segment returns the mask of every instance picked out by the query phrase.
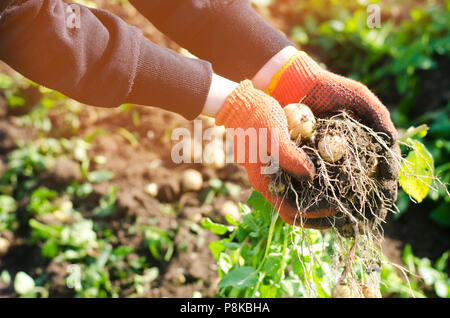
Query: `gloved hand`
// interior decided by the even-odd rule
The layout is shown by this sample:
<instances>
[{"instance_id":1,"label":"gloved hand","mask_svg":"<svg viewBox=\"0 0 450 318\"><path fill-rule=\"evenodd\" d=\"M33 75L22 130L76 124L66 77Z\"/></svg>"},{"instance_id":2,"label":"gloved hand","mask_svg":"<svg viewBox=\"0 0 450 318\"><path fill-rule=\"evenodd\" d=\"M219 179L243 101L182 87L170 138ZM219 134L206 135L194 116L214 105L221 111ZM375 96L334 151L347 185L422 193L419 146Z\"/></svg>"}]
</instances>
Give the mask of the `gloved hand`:
<instances>
[{"instance_id":1,"label":"gloved hand","mask_svg":"<svg viewBox=\"0 0 450 318\"><path fill-rule=\"evenodd\" d=\"M246 169L250 182L255 189L262 194L287 223L293 224L295 219L297 225L300 218L308 219L322 218L335 213L327 207L315 207L308 211L298 212L296 207L290 205L287 201L273 195L268 190L271 174L266 174L261 170L266 166L259 156L262 145L267 148L261 150L265 154L269 154L276 160L277 155L271 152L271 148L278 152L278 165L296 179L307 178L312 179L315 173L315 167L306 154L291 141L287 126L287 120L283 110L277 101L259 90L255 89L250 81L246 80L242 82L230 95L216 116L216 123L227 128L239 129L243 132L255 129L257 140L256 145L251 145L247 139L245 145L239 144L239 138L235 135L234 151L235 163L241 165ZM245 160L239 156L243 150L245 154ZM251 163L252 153L256 159ZM272 134L278 138L271 140ZM236 129L235 133L240 132Z\"/></svg>"},{"instance_id":2,"label":"gloved hand","mask_svg":"<svg viewBox=\"0 0 450 318\"><path fill-rule=\"evenodd\" d=\"M314 114L319 117L334 113L340 110L345 110L355 117L359 118L362 122L376 131L384 133L392 151L382 155L388 159L380 161L380 172L383 179L382 182L388 185L397 182L400 171L398 160L394 160L394 156L400 156L400 150L397 140L397 132L390 118L390 113L377 97L363 84L325 70L303 51L297 51L274 76L266 92L273 97L283 106L301 101L310 107ZM386 194L395 202L397 196L397 190ZM397 189L397 186L393 187L385 187ZM314 220L319 223L319 220Z\"/></svg>"}]
</instances>

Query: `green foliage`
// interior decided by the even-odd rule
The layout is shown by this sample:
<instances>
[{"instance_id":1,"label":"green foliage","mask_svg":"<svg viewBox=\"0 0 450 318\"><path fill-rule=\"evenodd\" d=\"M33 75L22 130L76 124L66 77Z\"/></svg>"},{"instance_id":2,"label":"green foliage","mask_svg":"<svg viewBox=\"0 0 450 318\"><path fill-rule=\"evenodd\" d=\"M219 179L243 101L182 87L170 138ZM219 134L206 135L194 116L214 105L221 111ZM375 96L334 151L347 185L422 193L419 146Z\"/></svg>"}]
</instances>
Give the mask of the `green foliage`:
<instances>
[{"instance_id":1,"label":"green foliage","mask_svg":"<svg viewBox=\"0 0 450 318\"><path fill-rule=\"evenodd\" d=\"M106 170L95 170L97 171L92 171L87 174L87 178L90 182L94 183L98 183L108 181L114 178L114 174L110 171Z\"/></svg>"},{"instance_id":2,"label":"green foliage","mask_svg":"<svg viewBox=\"0 0 450 318\"><path fill-rule=\"evenodd\" d=\"M13 197L6 195L0 195L0 231L5 230L12 230L17 227L17 221L15 213L17 208L17 203Z\"/></svg>"},{"instance_id":3,"label":"green foliage","mask_svg":"<svg viewBox=\"0 0 450 318\"><path fill-rule=\"evenodd\" d=\"M433 137L426 141L426 144L435 161L436 166L435 171L436 176L446 185L450 185L450 166L449 162L450 154L450 115L450 102L446 108L431 112L423 116L423 121L431 121L430 130L430 134L429 135ZM450 198L447 191L443 186L435 185L430 191L429 197L434 203L430 215L432 219L441 225L448 227L450 227Z\"/></svg>"},{"instance_id":4,"label":"green foliage","mask_svg":"<svg viewBox=\"0 0 450 318\"><path fill-rule=\"evenodd\" d=\"M447 186L450 182L450 164L444 163L435 168L435 161L440 162L447 160L443 152L449 151L444 146L446 142L439 134L439 129L436 129L436 123L432 124L433 129L429 129L425 124L418 127L411 127L399 138L404 146L404 151L408 151L405 162L403 162L401 169L400 183L404 192L400 193L400 198L398 204L400 210L400 214L396 216L398 218L401 213L405 212L409 204L409 199L406 199L405 193L415 200L418 204L427 197L436 202L438 207L433 208L430 217L442 226L450 226L450 198ZM428 130L436 132L435 141L440 147L434 146L428 142L428 146L431 150L423 143ZM438 127L443 123L437 123Z\"/></svg>"},{"instance_id":5,"label":"green foliage","mask_svg":"<svg viewBox=\"0 0 450 318\"><path fill-rule=\"evenodd\" d=\"M441 56L446 56L450 54L449 36L450 27L448 23L450 15L448 8L433 1L426 1L422 3L416 3L409 9L408 16L399 21L392 13L405 4L398 1L393 1L388 4L384 3L379 3L382 13L380 28L368 28L367 23L367 1L349 1L345 3L329 0L313 2L299 2L295 12L302 15L301 24L293 29L292 36L299 44L313 51L325 51L327 65L365 83L382 96L394 87L402 98L398 102L400 106L399 110L403 119L402 123L407 124L407 115L417 107L414 103L420 86L420 71L436 69L438 65L437 58Z\"/></svg>"},{"instance_id":6,"label":"green foliage","mask_svg":"<svg viewBox=\"0 0 450 318\"><path fill-rule=\"evenodd\" d=\"M79 199L87 198L93 190L92 184L110 180L113 176L111 172L106 170L89 171L90 159L87 152L90 144L79 138L74 137L70 139L38 138L35 142L19 143L19 148L10 153L5 171L0 177L0 231L7 230L13 233L20 227L30 234L26 238L26 243L38 246L45 261L67 265L66 285L79 297L118 297L120 289L113 284L113 277L118 276L128 280L134 291L130 296L139 296L148 291L152 282L159 276L159 270L148 265L149 259L144 256L134 259L128 264L125 259L129 255L136 252L130 247L117 245L117 238L101 222L102 218L112 215L116 210L118 186L111 186L106 194L99 199L98 205L91 210L95 220L87 218L82 214L83 205L75 207L75 202ZM69 158L79 163L80 170L86 169L83 181L73 182L65 189L50 189L39 184L42 173L50 169L57 158ZM19 272L14 278L14 287L17 294L22 297L45 297L49 295L46 275L32 277L24 272ZM174 251L171 233L154 228L145 232L151 254L157 260L169 260ZM25 214L19 217L18 210L20 202L25 202ZM8 280L9 273L3 271L1 280Z\"/></svg>"},{"instance_id":7,"label":"green foliage","mask_svg":"<svg viewBox=\"0 0 450 318\"><path fill-rule=\"evenodd\" d=\"M16 274L14 281L14 289L17 294L21 297L30 298L40 295L44 297L48 295L47 291L42 287L36 286L35 281L29 275L22 271L21 271Z\"/></svg>"},{"instance_id":8,"label":"green foliage","mask_svg":"<svg viewBox=\"0 0 450 318\"><path fill-rule=\"evenodd\" d=\"M96 217L105 217L114 214L116 211L116 206L115 206L117 199L116 195L118 190L118 186L110 186L108 189L108 193L100 198L99 202L99 206L94 209L92 214Z\"/></svg>"},{"instance_id":9,"label":"green foliage","mask_svg":"<svg viewBox=\"0 0 450 318\"><path fill-rule=\"evenodd\" d=\"M332 267L335 238L331 232L324 233L314 230L294 228L281 220L267 201L255 191L247 202L252 208L241 203L242 222L228 218L233 227L215 223L210 220L204 222L202 226L225 237L210 243L209 247L217 262L218 272L221 279L218 285L220 297L258 297L269 298L290 296L291 297L330 297L332 288L336 283L340 273ZM420 259L413 255L409 245L404 250L404 261L407 266L406 270L393 265L386 258L382 262L380 277L380 288L383 295L388 296L415 297L426 297L417 277L422 277L425 284L433 287L438 297L448 297L449 280L447 271L449 252L444 253L433 267L427 258ZM364 275L360 271L358 275Z\"/></svg>"},{"instance_id":10,"label":"green foliage","mask_svg":"<svg viewBox=\"0 0 450 318\"><path fill-rule=\"evenodd\" d=\"M211 204L214 198L221 195L230 195L235 197L239 195L241 190L240 186L229 182L224 182L217 178L212 178L208 181L209 185L201 194L201 198L202 204Z\"/></svg>"},{"instance_id":11,"label":"green foliage","mask_svg":"<svg viewBox=\"0 0 450 318\"><path fill-rule=\"evenodd\" d=\"M216 223L211 220L212 219L206 218L202 223L202 225L204 228L209 230L215 234L220 235L222 235L228 232L229 231L231 231L235 228L232 226L228 226L221 224Z\"/></svg>"},{"instance_id":12,"label":"green foliage","mask_svg":"<svg viewBox=\"0 0 450 318\"><path fill-rule=\"evenodd\" d=\"M221 279L219 286L221 297L274 297L289 296L302 297L314 295L326 297L331 294L332 279L330 263L332 257L322 251L329 249L334 239L328 234L322 234L318 231L308 230L304 232L285 223L276 215L268 202L258 192L254 192L248 202L253 209L244 204L240 205L243 220L241 222L228 217L228 221L234 225L230 226L214 223L210 220L203 222L203 226L219 234L226 235L223 239L210 243L209 247L217 261L219 275ZM309 241L311 253L300 254L299 250L306 249L304 239ZM312 290L309 285L317 282L318 289Z\"/></svg>"},{"instance_id":13,"label":"green foliage","mask_svg":"<svg viewBox=\"0 0 450 318\"><path fill-rule=\"evenodd\" d=\"M433 288L434 292L438 297L445 298L450 298L450 279L447 272L449 256L450 256L450 251L445 252L434 264L427 258L419 258L413 255L412 247L408 244L405 248L403 254L403 260L411 274L410 277L412 284L417 286L419 284L419 280L416 275L420 275L420 280L422 280L424 284Z\"/></svg>"},{"instance_id":14,"label":"green foliage","mask_svg":"<svg viewBox=\"0 0 450 318\"><path fill-rule=\"evenodd\" d=\"M173 234L169 231L164 230L156 227L147 227L144 232L146 243L151 254L156 260L160 261L169 262L174 252L174 244L172 240Z\"/></svg>"},{"instance_id":15,"label":"green foliage","mask_svg":"<svg viewBox=\"0 0 450 318\"><path fill-rule=\"evenodd\" d=\"M131 133L131 132L124 128L120 127L118 130L118 133L124 137L133 147L135 147L139 144L138 135L136 134Z\"/></svg>"}]
</instances>

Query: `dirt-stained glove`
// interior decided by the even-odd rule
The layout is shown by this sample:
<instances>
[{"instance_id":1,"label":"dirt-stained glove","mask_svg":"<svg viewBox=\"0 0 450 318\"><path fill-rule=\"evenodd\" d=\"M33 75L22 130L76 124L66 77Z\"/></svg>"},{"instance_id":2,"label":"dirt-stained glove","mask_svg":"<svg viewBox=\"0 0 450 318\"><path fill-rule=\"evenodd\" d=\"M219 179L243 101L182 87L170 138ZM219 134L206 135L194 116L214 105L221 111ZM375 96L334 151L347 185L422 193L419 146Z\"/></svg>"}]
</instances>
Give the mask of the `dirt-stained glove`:
<instances>
[{"instance_id":1,"label":"dirt-stained glove","mask_svg":"<svg viewBox=\"0 0 450 318\"><path fill-rule=\"evenodd\" d=\"M355 117L359 118L362 122L376 131L387 134L386 139L391 148L392 152L383 154L387 159L380 162L380 172L384 182L388 184L395 183L399 176L400 170L399 161L393 158L400 155L400 150L397 140L397 131L391 120L389 111L373 93L363 84L354 80L335 74L324 69L306 53L302 51L297 51L274 76L266 92L273 97L283 106L301 101L310 107L316 117L323 117L335 113L340 110L345 110ZM397 190L387 194L394 202L397 197ZM398 188L386 186L391 189Z\"/></svg>"},{"instance_id":2,"label":"dirt-stained glove","mask_svg":"<svg viewBox=\"0 0 450 318\"><path fill-rule=\"evenodd\" d=\"M285 221L291 224L300 218L320 218L330 215L334 212L327 208L298 212L296 207L291 206L284 200L271 194L268 189L270 179L277 170L267 171L267 163L261 160L260 153L269 154L278 165L292 176L298 179L307 178L312 179L315 173L315 167L306 154L291 141L287 126L287 120L283 110L277 101L263 92L254 88L251 82L247 80L241 83L226 100L216 117L216 124L223 125L228 129L234 128L234 155L235 163L241 165L246 169L250 182L254 188L264 196ZM251 135L252 130L256 135L257 140L247 142L243 145L241 140L247 140L243 134L247 132ZM275 167L273 162L270 167ZM245 158L241 157L244 152Z\"/></svg>"}]
</instances>

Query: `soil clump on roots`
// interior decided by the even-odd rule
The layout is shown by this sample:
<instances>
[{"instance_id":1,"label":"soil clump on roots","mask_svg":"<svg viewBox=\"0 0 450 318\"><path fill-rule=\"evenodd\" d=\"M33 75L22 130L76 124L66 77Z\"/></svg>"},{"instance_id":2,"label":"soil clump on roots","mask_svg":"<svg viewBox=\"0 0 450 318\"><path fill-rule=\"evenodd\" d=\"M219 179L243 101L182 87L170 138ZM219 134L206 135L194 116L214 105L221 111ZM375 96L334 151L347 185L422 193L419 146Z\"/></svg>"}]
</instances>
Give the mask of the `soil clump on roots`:
<instances>
[{"instance_id":1,"label":"soil clump on roots","mask_svg":"<svg viewBox=\"0 0 450 318\"><path fill-rule=\"evenodd\" d=\"M299 141L300 146L312 160L316 168L316 174L313 181L299 181L291 177L286 172L281 172L277 179L287 185L286 201L288 200L301 211L307 211L319 206L331 206L337 211L335 215L318 221L317 227L335 227L344 237L352 237L355 233L349 230L349 225L358 224L361 230L375 231L384 220L388 211L394 211L394 202L397 191L397 182L382 178L380 171L380 163L387 160L390 151L382 136L377 134L345 113L341 113L328 119L317 119L315 133L311 139L303 143ZM319 143L326 140L336 143L340 143L339 148L343 148L342 158L334 162L330 162L324 159L320 152L333 152L336 147L331 144L326 144L319 150ZM302 225L303 220L299 217L295 225Z\"/></svg>"},{"instance_id":2,"label":"soil clump on roots","mask_svg":"<svg viewBox=\"0 0 450 318\"><path fill-rule=\"evenodd\" d=\"M385 134L375 132L370 128L364 125L345 112L341 112L328 118L317 118L314 125L314 132L310 138L295 137L295 143L310 157L316 169L314 180L297 180L282 170L272 177L270 189L282 190L275 194L296 208L298 212L293 225L302 227L329 228L335 232L337 245L333 251L338 260L336 266L343 269L337 284L349 286L356 284L360 279L353 268L357 262L358 267L368 275L379 271L381 259L380 247L383 235L381 226L389 212L395 212L395 203L398 188L397 181L384 178L382 169L388 164L400 164L401 156L396 154L389 148ZM304 218L304 212L330 207L335 211L335 215L319 218ZM363 281L359 285L361 290L368 283Z\"/></svg>"}]
</instances>

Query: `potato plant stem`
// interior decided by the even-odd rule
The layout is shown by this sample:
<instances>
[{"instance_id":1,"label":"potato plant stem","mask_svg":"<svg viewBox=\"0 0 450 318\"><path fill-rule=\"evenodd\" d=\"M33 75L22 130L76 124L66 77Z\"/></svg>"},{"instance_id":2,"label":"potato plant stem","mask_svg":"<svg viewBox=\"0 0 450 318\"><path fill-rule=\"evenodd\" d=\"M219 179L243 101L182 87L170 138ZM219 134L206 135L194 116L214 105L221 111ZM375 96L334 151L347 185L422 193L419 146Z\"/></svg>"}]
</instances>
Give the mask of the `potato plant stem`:
<instances>
[{"instance_id":1,"label":"potato plant stem","mask_svg":"<svg viewBox=\"0 0 450 318\"><path fill-rule=\"evenodd\" d=\"M270 249L271 244L273 237L275 226L277 222L278 218L278 213L275 213L274 217L272 217L271 223L267 239L266 246L263 258L258 267L256 271L258 273L259 273L265 261ZM252 296L253 297L255 297L257 292L259 288L259 286L263 279L264 278L264 274L262 274L259 278L257 283L253 291Z\"/></svg>"}]
</instances>

